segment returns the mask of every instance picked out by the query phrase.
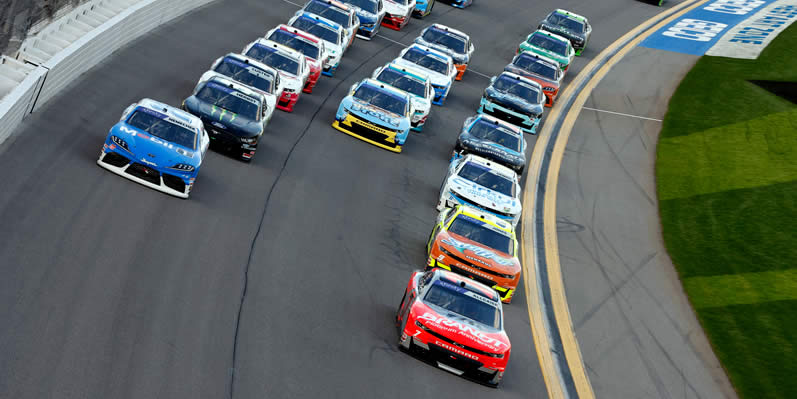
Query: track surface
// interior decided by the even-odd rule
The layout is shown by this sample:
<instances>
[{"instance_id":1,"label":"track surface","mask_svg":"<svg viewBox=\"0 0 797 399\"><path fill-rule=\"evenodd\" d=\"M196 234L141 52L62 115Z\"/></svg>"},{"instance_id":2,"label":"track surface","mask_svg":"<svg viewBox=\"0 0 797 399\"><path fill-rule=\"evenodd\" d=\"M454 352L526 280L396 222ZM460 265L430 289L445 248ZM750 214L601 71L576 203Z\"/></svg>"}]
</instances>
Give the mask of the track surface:
<instances>
[{"instance_id":1,"label":"track surface","mask_svg":"<svg viewBox=\"0 0 797 399\"><path fill-rule=\"evenodd\" d=\"M347 87L397 55L401 47L392 41L408 43L429 23L442 22L472 33L477 49L471 68L491 75L499 72L512 57L516 44L554 7L568 8L590 17L595 30L588 50L575 63L568 80L601 48L661 9L625 0L600 1L546 1L504 0L500 9L482 1L463 11L440 4L426 21L414 20L401 32L382 30L384 36L369 42L357 41L334 78L323 78L312 95L303 95L294 114L277 113L251 165L210 152L189 201L174 199L108 173L94 164L105 134L127 104L146 96L179 105L211 62L228 51L238 51L268 28L287 20L297 7L282 1L241 0L216 2L158 30L116 53L32 116L0 151L0 167L4 171L0 202L0 397L27 398L56 397L173 398L266 397L340 397L353 395L387 397L447 397L481 394L504 397L544 398L546 394L531 336L524 296L520 294L504 313L514 352L501 390L490 390L421 363L396 350L392 315L411 271L424 263L423 245L435 217L434 203L452 145L464 119L474 112L487 79L472 72L455 85L445 107L436 107L423 134L412 134L403 154L397 156L337 132L328 126Z\"/></svg>"}]
</instances>

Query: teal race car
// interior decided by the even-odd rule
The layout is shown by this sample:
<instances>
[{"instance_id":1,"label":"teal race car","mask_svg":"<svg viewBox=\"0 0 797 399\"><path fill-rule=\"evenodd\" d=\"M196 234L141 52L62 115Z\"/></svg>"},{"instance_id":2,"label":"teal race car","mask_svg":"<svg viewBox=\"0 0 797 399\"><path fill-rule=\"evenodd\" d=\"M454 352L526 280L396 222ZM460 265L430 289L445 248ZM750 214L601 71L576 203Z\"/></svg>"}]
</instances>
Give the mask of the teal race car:
<instances>
[{"instance_id":1,"label":"teal race car","mask_svg":"<svg viewBox=\"0 0 797 399\"><path fill-rule=\"evenodd\" d=\"M563 71L567 71L575 55L575 51L570 41L562 36L541 30L537 30L528 36L524 41L519 44L517 53L530 52L555 60Z\"/></svg>"}]
</instances>

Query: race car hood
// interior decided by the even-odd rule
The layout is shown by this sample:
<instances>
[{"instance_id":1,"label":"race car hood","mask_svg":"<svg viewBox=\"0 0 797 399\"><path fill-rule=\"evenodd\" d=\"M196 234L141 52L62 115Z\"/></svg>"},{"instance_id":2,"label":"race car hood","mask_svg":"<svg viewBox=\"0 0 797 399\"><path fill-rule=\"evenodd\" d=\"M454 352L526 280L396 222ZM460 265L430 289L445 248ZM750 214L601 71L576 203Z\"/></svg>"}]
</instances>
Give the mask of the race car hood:
<instances>
[{"instance_id":1,"label":"race car hood","mask_svg":"<svg viewBox=\"0 0 797 399\"><path fill-rule=\"evenodd\" d=\"M518 65L510 64L504 68L504 71L527 77L539 83L544 87L550 87L559 88L561 83L557 80L548 78L538 74L533 74L524 69L517 66Z\"/></svg>"},{"instance_id":2,"label":"race car hood","mask_svg":"<svg viewBox=\"0 0 797 399\"><path fill-rule=\"evenodd\" d=\"M463 132L458 139L459 147L463 148L469 153L492 159L496 159L502 161L502 163L511 165L517 167L525 166L526 162L525 155L493 142L476 137L467 132Z\"/></svg>"},{"instance_id":3,"label":"race car hood","mask_svg":"<svg viewBox=\"0 0 797 399\"><path fill-rule=\"evenodd\" d=\"M180 163L191 165L195 167L199 167L201 160L199 152L194 150L190 150L181 146L166 141L125 123L121 122L112 127L110 134L119 137L127 143L127 149L132 153L136 160L150 166L163 167L171 167Z\"/></svg>"},{"instance_id":4,"label":"race car hood","mask_svg":"<svg viewBox=\"0 0 797 399\"><path fill-rule=\"evenodd\" d=\"M408 118L402 116L385 110L350 96L344 98L344 107L348 112L361 118L378 126L393 130L398 130L402 131L408 129L410 123Z\"/></svg>"},{"instance_id":5,"label":"race car hood","mask_svg":"<svg viewBox=\"0 0 797 399\"><path fill-rule=\"evenodd\" d=\"M532 115L537 116L543 113L544 104L534 103L530 103L519 97L499 91L491 86L485 90L485 95L488 100L492 102L523 114L531 116Z\"/></svg>"},{"instance_id":6,"label":"race car hood","mask_svg":"<svg viewBox=\"0 0 797 399\"><path fill-rule=\"evenodd\" d=\"M396 58L393 62L399 65L407 66L413 68L417 68L421 69L426 72L433 85L440 86L448 86L451 82L451 77L447 75L425 68L419 65L409 61L402 58Z\"/></svg>"},{"instance_id":7,"label":"race car hood","mask_svg":"<svg viewBox=\"0 0 797 399\"><path fill-rule=\"evenodd\" d=\"M450 188L454 194L478 205L486 209L514 215L520 213L521 209L521 205L518 199L500 193L482 186L458 176L453 176L450 180Z\"/></svg>"},{"instance_id":8,"label":"race car hood","mask_svg":"<svg viewBox=\"0 0 797 399\"><path fill-rule=\"evenodd\" d=\"M419 36L414 41L414 42L428 47L433 48L448 55L452 57L455 63L460 64L469 63L469 58L467 53L460 53L438 43L433 43L426 40Z\"/></svg>"},{"instance_id":9,"label":"race car hood","mask_svg":"<svg viewBox=\"0 0 797 399\"><path fill-rule=\"evenodd\" d=\"M352 4L347 4L354 9L360 21L360 25L367 24L374 24L377 22L379 15L372 13Z\"/></svg>"},{"instance_id":10,"label":"race car hood","mask_svg":"<svg viewBox=\"0 0 797 399\"><path fill-rule=\"evenodd\" d=\"M540 25L540 29L556 34L565 38L569 40L580 44L584 42L587 36L583 33L578 33L564 27L556 25L551 24L544 20Z\"/></svg>"},{"instance_id":11,"label":"race car hood","mask_svg":"<svg viewBox=\"0 0 797 399\"><path fill-rule=\"evenodd\" d=\"M206 126L213 127L224 130L239 137L251 137L260 134L262 127L258 122L227 111L215 106L199 100L194 95L185 100L185 108L191 113L199 117L204 122Z\"/></svg>"},{"instance_id":12,"label":"race car hood","mask_svg":"<svg viewBox=\"0 0 797 399\"><path fill-rule=\"evenodd\" d=\"M520 272L521 266L518 258L493 249L459 235L445 231L441 231L437 236L435 240L437 245L454 254L463 255L468 259L479 263L497 272L509 275L514 275Z\"/></svg>"},{"instance_id":13,"label":"race car hood","mask_svg":"<svg viewBox=\"0 0 797 399\"><path fill-rule=\"evenodd\" d=\"M505 353L512 348L507 335L503 330L495 329L472 320L456 313L451 312L435 305L418 301L411 310L417 321L436 333L463 345L490 353Z\"/></svg>"}]
</instances>

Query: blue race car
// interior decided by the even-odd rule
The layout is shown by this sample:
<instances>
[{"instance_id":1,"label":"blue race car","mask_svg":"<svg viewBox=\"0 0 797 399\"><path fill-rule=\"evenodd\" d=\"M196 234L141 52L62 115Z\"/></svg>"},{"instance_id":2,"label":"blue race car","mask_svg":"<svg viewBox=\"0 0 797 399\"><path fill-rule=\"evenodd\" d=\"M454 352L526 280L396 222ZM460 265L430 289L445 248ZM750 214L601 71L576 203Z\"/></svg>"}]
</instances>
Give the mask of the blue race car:
<instances>
[{"instance_id":1,"label":"blue race car","mask_svg":"<svg viewBox=\"0 0 797 399\"><path fill-rule=\"evenodd\" d=\"M338 0L311 0L299 11L297 11L296 15L303 13L309 13L323 17L338 24L345 30L344 37L344 50L350 46L353 42L356 34L361 26L361 22L354 8Z\"/></svg>"},{"instance_id":2,"label":"blue race car","mask_svg":"<svg viewBox=\"0 0 797 399\"><path fill-rule=\"evenodd\" d=\"M459 8L465 8L473 4L473 0L439 0L442 2L449 4L454 7Z\"/></svg>"},{"instance_id":3,"label":"blue race car","mask_svg":"<svg viewBox=\"0 0 797 399\"><path fill-rule=\"evenodd\" d=\"M518 175L522 175L526 165L526 153L527 143L520 128L485 114L481 114L467 119L457 140L453 154L452 160L462 157L468 154L474 154L505 166L515 171Z\"/></svg>"},{"instance_id":4,"label":"blue race car","mask_svg":"<svg viewBox=\"0 0 797 399\"><path fill-rule=\"evenodd\" d=\"M416 0L416 4L415 8L412 15L418 18L423 18L427 16L431 13L435 3L435 0Z\"/></svg>"},{"instance_id":5,"label":"blue race car","mask_svg":"<svg viewBox=\"0 0 797 399\"><path fill-rule=\"evenodd\" d=\"M112 172L151 188L182 198L188 198L194 182L209 144L209 139L200 119L186 112L150 99L143 99L137 103L131 104L123 113L119 122L112 127L106 139L97 162L98 165Z\"/></svg>"},{"instance_id":6,"label":"blue race car","mask_svg":"<svg viewBox=\"0 0 797 399\"><path fill-rule=\"evenodd\" d=\"M392 61L398 65L420 68L424 70L431 80L435 93L433 104L438 105L443 105L450 91L452 84L455 79L457 72L452 57L438 50L434 49L414 43L403 50L398 58Z\"/></svg>"},{"instance_id":7,"label":"blue race car","mask_svg":"<svg viewBox=\"0 0 797 399\"><path fill-rule=\"evenodd\" d=\"M360 23L357 33L357 37L367 40L371 40L378 32L386 13L386 11L382 0L341 0L346 4L354 8L359 19Z\"/></svg>"},{"instance_id":8,"label":"blue race car","mask_svg":"<svg viewBox=\"0 0 797 399\"><path fill-rule=\"evenodd\" d=\"M332 126L337 129L349 135L393 152L401 152L409 133L411 126L411 99L407 93L373 79L366 79L353 85L349 93L342 101L338 109Z\"/></svg>"},{"instance_id":9,"label":"blue race car","mask_svg":"<svg viewBox=\"0 0 797 399\"><path fill-rule=\"evenodd\" d=\"M510 72L503 72L500 76L491 78L491 85L486 88L480 101L478 113L490 115L519 127L528 133L535 134L543 113L546 97L543 93L542 86L537 82Z\"/></svg>"}]
</instances>

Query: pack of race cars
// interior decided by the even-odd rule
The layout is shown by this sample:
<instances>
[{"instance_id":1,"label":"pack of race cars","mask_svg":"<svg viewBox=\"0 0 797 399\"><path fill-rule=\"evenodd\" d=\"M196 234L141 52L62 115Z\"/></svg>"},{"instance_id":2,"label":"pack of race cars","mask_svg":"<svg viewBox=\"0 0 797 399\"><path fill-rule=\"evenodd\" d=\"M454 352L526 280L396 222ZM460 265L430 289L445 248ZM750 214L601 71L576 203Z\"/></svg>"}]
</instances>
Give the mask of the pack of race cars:
<instances>
[{"instance_id":1,"label":"pack of race cars","mask_svg":"<svg viewBox=\"0 0 797 399\"><path fill-rule=\"evenodd\" d=\"M563 10L555 10L519 46L516 55L500 75L492 77L482 96L476 115L467 118L456 141L437 204L438 216L428 240L426 271L413 272L395 317L400 347L425 359L440 368L496 387L501 382L512 347L503 326L502 302L510 303L522 275L516 231L522 212L520 177L526 166L527 145L523 132L535 134L545 108L553 106L573 57L583 51L592 30L585 18ZM380 25L400 30L412 16L429 15L435 0L310 0L290 19L244 47L241 53L230 53L215 60L179 108L146 98L129 106L109 132L96 164L145 186L182 198L188 198L208 147L231 153L245 162L251 160L276 108L291 113L303 93L310 95L321 76L335 76L342 57L357 37L371 39ZM463 79L476 48L466 33L441 24L431 24L393 60L373 71L372 75L352 85L338 107L332 126L341 132L393 152L401 152L412 131L422 132L434 106L443 106L455 81ZM451 0L453 6L467 7L471 0Z\"/></svg>"}]
</instances>

